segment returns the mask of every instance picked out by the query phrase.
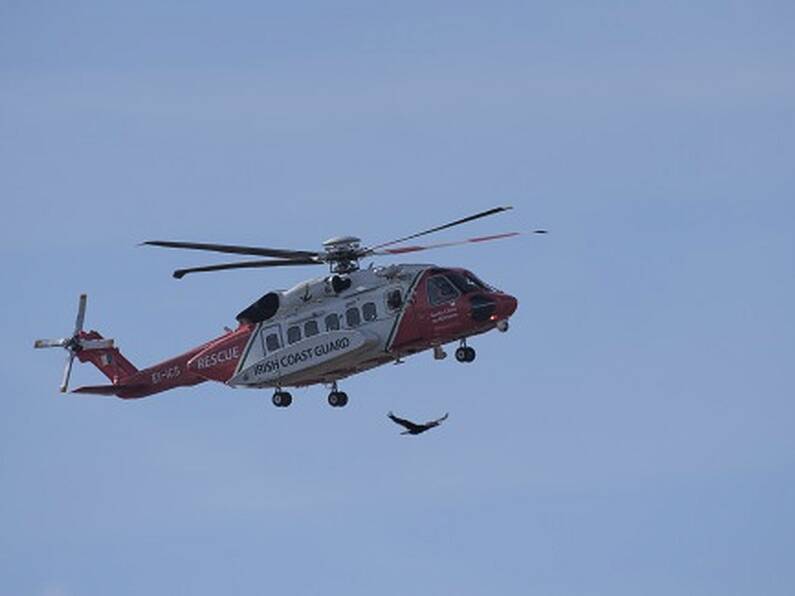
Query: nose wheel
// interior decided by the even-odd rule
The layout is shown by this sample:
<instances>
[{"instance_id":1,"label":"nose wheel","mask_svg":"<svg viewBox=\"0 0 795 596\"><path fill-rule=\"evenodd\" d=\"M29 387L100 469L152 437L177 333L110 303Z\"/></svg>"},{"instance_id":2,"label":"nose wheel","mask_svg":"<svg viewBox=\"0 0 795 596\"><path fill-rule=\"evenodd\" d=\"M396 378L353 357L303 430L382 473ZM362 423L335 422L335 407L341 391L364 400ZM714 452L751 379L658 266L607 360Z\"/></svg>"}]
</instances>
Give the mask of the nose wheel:
<instances>
[{"instance_id":1,"label":"nose wheel","mask_svg":"<svg viewBox=\"0 0 795 596\"><path fill-rule=\"evenodd\" d=\"M276 391L273 395L272 399L272 403L277 407L288 407L292 402L292 395L288 392L280 391Z\"/></svg>"},{"instance_id":2,"label":"nose wheel","mask_svg":"<svg viewBox=\"0 0 795 596\"><path fill-rule=\"evenodd\" d=\"M462 342L462 345L456 349L455 353L455 357L458 362L465 363L470 363L474 361L476 356L476 352L473 348L466 346L466 344Z\"/></svg>"}]
</instances>

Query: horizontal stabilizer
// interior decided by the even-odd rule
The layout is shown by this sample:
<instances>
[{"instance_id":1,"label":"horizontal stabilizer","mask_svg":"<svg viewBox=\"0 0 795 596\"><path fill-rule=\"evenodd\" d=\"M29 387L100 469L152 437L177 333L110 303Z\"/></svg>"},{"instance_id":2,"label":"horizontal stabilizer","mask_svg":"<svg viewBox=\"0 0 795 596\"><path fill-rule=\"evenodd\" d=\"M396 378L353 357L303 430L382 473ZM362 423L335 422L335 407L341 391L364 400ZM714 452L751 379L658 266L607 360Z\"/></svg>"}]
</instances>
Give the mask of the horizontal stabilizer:
<instances>
[{"instance_id":1,"label":"horizontal stabilizer","mask_svg":"<svg viewBox=\"0 0 795 596\"><path fill-rule=\"evenodd\" d=\"M125 392L142 388L145 386L141 385L125 385L121 384L117 385L111 384L106 385L100 385L80 387L71 391L71 393L101 395L117 395L121 392Z\"/></svg>"},{"instance_id":2,"label":"horizontal stabilizer","mask_svg":"<svg viewBox=\"0 0 795 596\"><path fill-rule=\"evenodd\" d=\"M114 348L114 339L81 339L78 344L85 350L105 350Z\"/></svg>"}]
</instances>

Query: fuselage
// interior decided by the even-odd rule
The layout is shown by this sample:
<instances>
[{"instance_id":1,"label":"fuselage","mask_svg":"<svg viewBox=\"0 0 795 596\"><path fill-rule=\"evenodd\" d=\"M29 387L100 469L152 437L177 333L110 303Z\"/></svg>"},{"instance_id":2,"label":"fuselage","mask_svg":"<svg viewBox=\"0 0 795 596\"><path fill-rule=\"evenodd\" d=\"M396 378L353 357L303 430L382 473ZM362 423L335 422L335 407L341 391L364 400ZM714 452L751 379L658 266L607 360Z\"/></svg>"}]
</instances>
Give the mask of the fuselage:
<instances>
[{"instance_id":1,"label":"fuselage","mask_svg":"<svg viewBox=\"0 0 795 596\"><path fill-rule=\"evenodd\" d=\"M139 371L122 383L129 387L113 393L122 397L141 397L179 386L193 385L209 380L221 382L233 387L260 388L277 388L335 383L341 379L428 349L489 331L512 315L518 305L515 298L485 284L467 270L426 265L394 265L354 271L342 276L332 275L306 281L289 290L269 293L238 315L239 327L184 354Z\"/></svg>"},{"instance_id":2,"label":"fuselage","mask_svg":"<svg viewBox=\"0 0 795 596\"><path fill-rule=\"evenodd\" d=\"M337 293L329 277L307 281L281 294L281 304L274 316L256 323L247 323L194 356L188 363L188 369L199 376L240 387L282 387L329 383L414 353L493 329L498 322L512 316L517 304L514 298L488 286L464 269L447 269L426 265L404 265L356 271L349 274L350 286Z\"/></svg>"}]
</instances>

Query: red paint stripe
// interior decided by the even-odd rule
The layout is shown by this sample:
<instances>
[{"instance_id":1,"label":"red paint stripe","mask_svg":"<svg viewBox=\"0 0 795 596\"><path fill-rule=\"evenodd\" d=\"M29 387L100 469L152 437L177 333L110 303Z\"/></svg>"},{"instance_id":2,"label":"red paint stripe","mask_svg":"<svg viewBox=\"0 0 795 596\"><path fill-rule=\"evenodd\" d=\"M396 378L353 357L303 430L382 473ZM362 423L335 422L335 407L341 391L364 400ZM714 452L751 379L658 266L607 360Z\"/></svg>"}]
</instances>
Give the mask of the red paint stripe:
<instances>
[{"instance_id":1,"label":"red paint stripe","mask_svg":"<svg viewBox=\"0 0 795 596\"><path fill-rule=\"evenodd\" d=\"M520 234L517 232L510 232L512 233L507 233L489 236L474 238L467 241L472 242L480 242L492 240L497 239L512 237Z\"/></svg>"}]
</instances>

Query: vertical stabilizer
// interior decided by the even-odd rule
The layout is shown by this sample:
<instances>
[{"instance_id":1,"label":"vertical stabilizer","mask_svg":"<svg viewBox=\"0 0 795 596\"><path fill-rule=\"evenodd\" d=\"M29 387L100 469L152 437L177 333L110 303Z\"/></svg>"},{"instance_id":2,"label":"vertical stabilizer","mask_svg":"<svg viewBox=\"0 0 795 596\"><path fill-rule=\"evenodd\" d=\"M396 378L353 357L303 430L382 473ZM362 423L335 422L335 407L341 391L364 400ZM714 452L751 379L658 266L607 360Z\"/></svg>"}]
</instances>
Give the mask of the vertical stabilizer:
<instances>
[{"instance_id":1,"label":"vertical stabilizer","mask_svg":"<svg viewBox=\"0 0 795 596\"><path fill-rule=\"evenodd\" d=\"M112 383L116 384L122 382L128 377L139 371L132 363L123 356L118 348L112 346L110 347L99 347L95 348L87 347L77 352L77 356L80 362L89 362L95 365ZM97 332L93 330L87 333L81 333L81 340L84 340L90 347L90 342L103 339L101 335Z\"/></svg>"}]
</instances>

